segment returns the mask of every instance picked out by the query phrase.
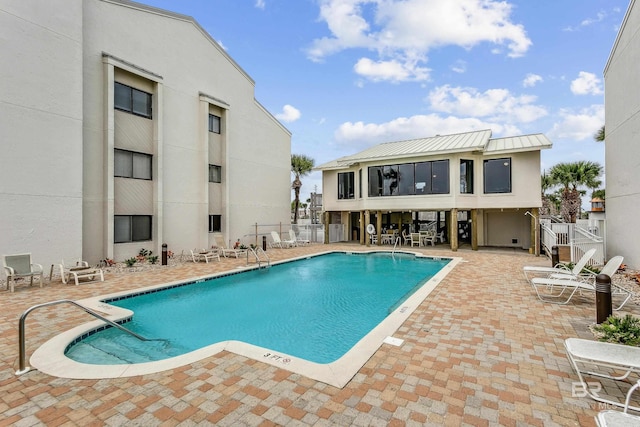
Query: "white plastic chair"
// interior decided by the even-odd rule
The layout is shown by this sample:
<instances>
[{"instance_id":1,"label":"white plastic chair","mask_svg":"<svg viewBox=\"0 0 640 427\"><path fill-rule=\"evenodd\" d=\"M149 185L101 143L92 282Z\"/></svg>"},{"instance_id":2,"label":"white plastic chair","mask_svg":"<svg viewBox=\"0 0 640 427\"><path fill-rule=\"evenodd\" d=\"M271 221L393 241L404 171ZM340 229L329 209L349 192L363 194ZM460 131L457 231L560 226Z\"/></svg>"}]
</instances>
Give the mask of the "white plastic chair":
<instances>
[{"instance_id":1,"label":"white plastic chair","mask_svg":"<svg viewBox=\"0 0 640 427\"><path fill-rule=\"evenodd\" d=\"M585 252L581 258L576 262L575 266L571 270L564 264L560 263L553 267L539 266L524 266L523 271L526 278L530 283L533 277L539 277L539 275L544 275L548 277L554 274L569 275L575 278L579 277L584 268L595 253L597 249L590 249L589 251Z\"/></svg>"},{"instance_id":2,"label":"white plastic chair","mask_svg":"<svg viewBox=\"0 0 640 427\"><path fill-rule=\"evenodd\" d=\"M30 278L30 286L33 286L33 278L38 276L41 289L43 286L43 270L42 265L32 262L30 253L23 254L7 255L3 256L3 264L6 276L7 276L7 289L14 293L15 287L15 278Z\"/></svg>"}]
</instances>

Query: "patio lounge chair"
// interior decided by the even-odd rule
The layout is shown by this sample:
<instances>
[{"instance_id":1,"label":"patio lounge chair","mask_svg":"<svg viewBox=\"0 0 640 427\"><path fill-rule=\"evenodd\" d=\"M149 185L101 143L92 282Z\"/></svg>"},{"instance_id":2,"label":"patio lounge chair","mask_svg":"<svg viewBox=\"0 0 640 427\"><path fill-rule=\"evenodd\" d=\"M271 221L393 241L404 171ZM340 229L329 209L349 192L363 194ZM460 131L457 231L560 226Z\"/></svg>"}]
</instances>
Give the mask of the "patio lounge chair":
<instances>
[{"instance_id":1,"label":"patio lounge chair","mask_svg":"<svg viewBox=\"0 0 640 427\"><path fill-rule=\"evenodd\" d=\"M274 247L281 248L288 248L293 246L293 242L289 240L281 240L280 235L275 231L271 231L272 240L271 247L274 248Z\"/></svg>"},{"instance_id":2,"label":"patio lounge chair","mask_svg":"<svg viewBox=\"0 0 640 427\"><path fill-rule=\"evenodd\" d=\"M205 249L199 250L191 250L191 256L194 263L200 261L204 261L209 264L209 260L218 259L216 260L220 261L220 257L218 251L214 250L207 250Z\"/></svg>"},{"instance_id":3,"label":"patio lounge chair","mask_svg":"<svg viewBox=\"0 0 640 427\"><path fill-rule=\"evenodd\" d=\"M59 266L61 278L64 284L68 283L72 276L76 286L79 285L79 279L83 278L87 278L92 281L99 277L100 281L104 281L104 274L102 269L98 268L93 268L89 266L88 262L84 261L79 261L73 266L66 266L63 259L62 262Z\"/></svg>"},{"instance_id":4,"label":"patio lounge chair","mask_svg":"<svg viewBox=\"0 0 640 427\"><path fill-rule=\"evenodd\" d=\"M222 253L223 257L227 257L230 255L234 256L235 258L239 258L239 256L243 256L247 254L247 249L227 248L224 243L224 239L219 239L214 236L214 238L216 245Z\"/></svg>"},{"instance_id":5,"label":"patio lounge chair","mask_svg":"<svg viewBox=\"0 0 640 427\"><path fill-rule=\"evenodd\" d=\"M564 279L562 275L558 277L546 278L532 278L531 283L534 288L539 299L546 302L551 302L559 304L564 304L568 303L576 292L581 291L595 291L595 273L588 275L583 275L576 278L568 275ZM610 259L599 273L612 277L621 265L623 260L623 256L617 256ZM612 284L612 290L616 293L626 294L626 298L620 306L614 310L618 310L622 308L630 298L631 294L627 291ZM560 290L558 294L541 293L539 288L545 288L549 291L559 287ZM565 300L558 300L565 292L569 295Z\"/></svg>"},{"instance_id":6,"label":"patio lounge chair","mask_svg":"<svg viewBox=\"0 0 640 427\"><path fill-rule=\"evenodd\" d=\"M305 246L310 244L310 240L299 239L296 235L295 231L292 229L290 229L289 232L290 239L293 243L294 241L294 246Z\"/></svg>"},{"instance_id":7,"label":"patio lounge chair","mask_svg":"<svg viewBox=\"0 0 640 427\"><path fill-rule=\"evenodd\" d=\"M3 256L3 263L4 269L7 279L7 289L14 293L15 287L15 279L30 277L30 286L33 286L33 279L35 275L39 278L39 282L41 289L43 286L43 269L41 265L32 262L30 253L23 254L7 255Z\"/></svg>"},{"instance_id":8,"label":"patio lounge chair","mask_svg":"<svg viewBox=\"0 0 640 427\"><path fill-rule=\"evenodd\" d=\"M569 269L565 264L560 263L553 267L539 266L524 266L523 271L526 279L531 283L532 278L537 276L544 275L548 277L557 274L573 276L573 278L577 278L579 276L586 265L596 252L596 249L591 249L586 252L583 255L576 263L573 269Z\"/></svg>"},{"instance_id":9,"label":"patio lounge chair","mask_svg":"<svg viewBox=\"0 0 640 427\"><path fill-rule=\"evenodd\" d=\"M599 402L622 407L627 406L636 411L640 411L640 407L632 406L603 397L604 388L596 382L588 382L584 376L586 375L624 382L632 373L640 373L640 347L575 338L565 339L565 347L569 361L579 378L582 388L580 392ZM626 397L631 397L629 392Z\"/></svg>"},{"instance_id":10,"label":"patio lounge chair","mask_svg":"<svg viewBox=\"0 0 640 427\"><path fill-rule=\"evenodd\" d=\"M595 416L596 424L600 427L618 426L633 427L640 427L640 416L629 414L628 410L631 397L634 391L640 387L640 380L638 380L635 385L632 386L628 392L626 398L623 412L612 410L604 410L598 413L596 417Z\"/></svg>"}]
</instances>

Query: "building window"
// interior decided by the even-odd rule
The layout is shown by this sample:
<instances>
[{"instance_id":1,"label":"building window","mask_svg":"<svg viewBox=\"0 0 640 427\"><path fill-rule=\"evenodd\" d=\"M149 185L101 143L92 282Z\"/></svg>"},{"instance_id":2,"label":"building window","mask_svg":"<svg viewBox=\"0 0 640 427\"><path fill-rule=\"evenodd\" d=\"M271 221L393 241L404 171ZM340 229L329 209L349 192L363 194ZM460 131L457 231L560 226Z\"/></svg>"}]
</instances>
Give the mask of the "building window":
<instances>
[{"instance_id":1,"label":"building window","mask_svg":"<svg viewBox=\"0 0 640 427\"><path fill-rule=\"evenodd\" d=\"M408 164L402 164L398 166L398 186L397 195L415 195L415 166L412 162Z\"/></svg>"},{"instance_id":2,"label":"building window","mask_svg":"<svg viewBox=\"0 0 640 427\"><path fill-rule=\"evenodd\" d=\"M209 233L217 232L221 232L221 215L209 215L209 220L208 227Z\"/></svg>"},{"instance_id":3,"label":"building window","mask_svg":"<svg viewBox=\"0 0 640 427\"><path fill-rule=\"evenodd\" d=\"M117 243L148 241L152 240L151 236L152 232L152 216L146 215L116 215L114 218L114 242Z\"/></svg>"},{"instance_id":4,"label":"building window","mask_svg":"<svg viewBox=\"0 0 640 427\"><path fill-rule=\"evenodd\" d=\"M221 166L213 165L209 164L209 182L216 183L221 183L221 179L222 175L221 170Z\"/></svg>"},{"instance_id":5,"label":"building window","mask_svg":"<svg viewBox=\"0 0 640 427\"><path fill-rule=\"evenodd\" d=\"M354 199L354 172L347 172L345 173L338 173L338 199Z\"/></svg>"},{"instance_id":6,"label":"building window","mask_svg":"<svg viewBox=\"0 0 640 427\"><path fill-rule=\"evenodd\" d=\"M449 160L441 160L439 161L435 161L416 163L415 166L415 194L449 194Z\"/></svg>"},{"instance_id":7,"label":"building window","mask_svg":"<svg viewBox=\"0 0 640 427\"><path fill-rule=\"evenodd\" d=\"M115 149L114 158L114 176L119 177L139 179L150 180L152 179L152 156L148 154L129 151L119 149Z\"/></svg>"},{"instance_id":8,"label":"building window","mask_svg":"<svg viewBox=\"0 0 640 427\"><path fill-rule=\"evenodd\" d=\"M474 194L473 183L473 160L460 160L460 194Z\"/></svg>"},{"instance_id":9,"label":"building window","mask_svg":"<svg viewBox=\"0 0 640 427\"><path fill-rule=\"evenodd\" d=\"M219 134L221 133L220 128L220 122L221 118L218 116L211 114L209 114L208 124L208 128L209 132L211 132Z\"/></svg>"},{"instance_id":10,"label":"building window","mask_svg":"<svg viewBox=\"0 0 640 427\"><path fill-rule=\"evenodd\" d=\"M368 168L368 197L377 197L382 196L383 181L382 176L382 166L374 166Z\"/></svg>"},{"instance_id":11,"label":"building window","mask_svg":"<svg viewBox=\"0 0 640 427\"><path fill-rule=\"evenodd\" d=\"M151 119L152 117L152 95L148 93L131 87L117 82L115 82L114 99L114 104L116 109Z\"/></svg>"},{"instance_id":12,"label":"building window","mask_svg":"<svg viewBox=\"0 0 640 427\"><path fill-rule=\"evenodd\" d=\"M511 158L502 158L500 159L492 159L484 161L484 193L511 193Z\"/></svg>"},{"instance_id":13,"label":"building window","mask_svg":"<svg viewBox=\"0 0 640 427\"><path fill-rule=\"evenodd\" d=\"M363 178L362 169L359 169L359 197L360 199L363 197L362 188L362 180Z\"/></svg>"},{"instance_id":14,"label":"building window","mask_svg":"<svg viewBox=\"0 0 640 427\"><path fill-rule=\"evenodd\" d=\"M449 160L441 160L435 161L383 166L368 167L369 183L369 197L404 195L445 194L449 194Z\"/></svg>"}]
</instances>

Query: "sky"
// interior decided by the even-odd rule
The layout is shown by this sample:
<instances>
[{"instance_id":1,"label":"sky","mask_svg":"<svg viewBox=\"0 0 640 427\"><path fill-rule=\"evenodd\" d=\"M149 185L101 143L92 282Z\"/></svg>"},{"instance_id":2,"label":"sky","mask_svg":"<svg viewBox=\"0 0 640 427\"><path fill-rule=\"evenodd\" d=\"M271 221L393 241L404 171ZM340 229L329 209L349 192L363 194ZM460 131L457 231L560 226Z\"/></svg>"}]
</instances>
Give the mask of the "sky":
<instances>
[{"instance_id":1,"label":"sky","mask_svg":"<svg viewBox=\"0 0 640 427\"><path fill-rule=\"evenodd\" d=\"M630 0L194 0L140 0L144 3L193 17L255 81L255 98L292 133L291 152L311 157L317 165L357 152L380 143L491 128L493 137L543 133L553 142L553 149L542 151L541 173L558 163L585 160L604 164L604 144L595 142L592 135L604 124L604 68ZM301 201L307 201L310 192L322 192L321 172L314 172L302 178ZM590 207L586 196L582 207Z\"/></svg>"}]
</instances>

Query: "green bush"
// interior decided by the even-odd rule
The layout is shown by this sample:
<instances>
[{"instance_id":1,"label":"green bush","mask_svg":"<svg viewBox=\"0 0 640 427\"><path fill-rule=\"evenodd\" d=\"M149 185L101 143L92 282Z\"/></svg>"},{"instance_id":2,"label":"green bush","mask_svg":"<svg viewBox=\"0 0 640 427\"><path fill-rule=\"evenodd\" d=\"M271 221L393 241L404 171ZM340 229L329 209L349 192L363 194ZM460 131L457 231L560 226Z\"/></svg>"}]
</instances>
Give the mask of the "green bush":
<instances>
[{"instance_id":1,"label":"green bush","mask_svg":"<svg viewBox=\"0 0 640 427\"><path fill-rule=\"evenodd\" d=\"M154 256L149 256L147 257L147 261L152 264L156 264L158 260L158 256L156 255L152 255Z\"/></svg>"},{"instance_id":2,"label":"green bush","mask_svg":"<svg viewBox=\"0 0 640 427\"><path fill-rule=\"evenodd\" d=\"M129 267L132 267L137 261L138 260L134 257L130 258L125 260L125 264Z\"/></svg>"},{"instance_id":3,"label":"green bush","mask_svg":"<svg viewBox=\"0 0 640 427\"><path fill-rule=\"evenodd\" d=\"M593 326L593 329L597 337L600 341L623 344L633 346L640 346L640 319L629 314L628 314L623 317L614 316L610 316L601 324Z\"/></svg>"}]
</instances>

